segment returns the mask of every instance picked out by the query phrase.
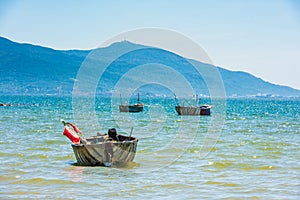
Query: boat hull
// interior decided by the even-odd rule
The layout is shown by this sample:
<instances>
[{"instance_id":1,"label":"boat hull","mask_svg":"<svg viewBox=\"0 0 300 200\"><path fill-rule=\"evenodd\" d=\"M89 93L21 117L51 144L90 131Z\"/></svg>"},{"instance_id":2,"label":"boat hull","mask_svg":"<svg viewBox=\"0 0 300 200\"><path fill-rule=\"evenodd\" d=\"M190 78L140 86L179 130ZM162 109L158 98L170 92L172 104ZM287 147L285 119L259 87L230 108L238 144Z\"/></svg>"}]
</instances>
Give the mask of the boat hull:
<instances>
[{"instance_id":1,"label":"boat hull","mask_svg":"<svg viewBox=\"0 0 300 200\"><path fill-rule=\"evenodd\" d=\"M119 108L120 112L142 112L143 110L144 105L142 104L139 104L135 105L119 105Z\"/></svg>"},{"instance_id":2,"label":"boat hull","mask_svg":"<svg viewBox=\"0 0 300 200\"><path fill-rule=\"evenodd\" d=\"M195 107L189 106L176 106L175 108L179 116L180 115L210 115L211 113L210 111L211 107L212 106L199 106Z\"/></svg>"},{"instance_id":3,"label":"boat hull","mask_svg":"<svg viewBox=\"0 0 300 200\"><path fill-rule=\"evenodd\" d=\"M132 138L132 140L128 141L112 141L98 142L91 141L93 142L87 140L80 144L72 144L72 146L78 165L91 166L107 166L123 164L133 161L136 153L137 144L138 140L136 138ZM96 137L93 138L97 139Z\"/></svg>"}]
</instances>

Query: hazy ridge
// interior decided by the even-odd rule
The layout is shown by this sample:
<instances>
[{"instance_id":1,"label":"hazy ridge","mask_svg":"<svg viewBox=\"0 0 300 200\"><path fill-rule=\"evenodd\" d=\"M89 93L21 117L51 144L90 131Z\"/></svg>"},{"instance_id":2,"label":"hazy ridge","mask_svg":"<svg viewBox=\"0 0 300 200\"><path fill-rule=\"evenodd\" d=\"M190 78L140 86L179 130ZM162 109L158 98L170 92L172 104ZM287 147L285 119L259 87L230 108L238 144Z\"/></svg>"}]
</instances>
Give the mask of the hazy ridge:
<instances>
[{"instance_id":1,"label":"hazy ridge","mask_svg":"<svg viewBox=\"0 0 300 200\"><path fill-rule=\"evenodd\" d=\"M0 95L71 95L75 79L79 68L86 57L92 50L56 50L49 48L27 44L16 43L2 37L0 37ZM294 89L290 87L278 85L267 82L248 73L237 71L231 71L218 67L223 80L227 96L273 96L296 97L300 97L300 90ZM149 52L145 51L133 61L125 57L120 60L116 69L121 71L107 71L106 84L102 84L102 88L97 89L97 94L102 95L109 94L110 89L120 76L112 76L112 74L117 74L134 62L140 63L144 59L155 60L156 56L164 57L164 64L174 64L176 60L169 52L159 49L152 52L150 48ZM126 41L113 44L100 50L109 55L129 45L133 47L139 45ZM190 78L190 82L201 85L201 89L200 93L204 95L209 95L207 88L204 82L195 76L193 76L193 72L181 70ZM155 90L150 87L147 95L154 95L163 91L157 91L157 87ZM196 61L192 61L201 67L217 67ZM177 66L183 70L185 63L178 60Z\"/></svg>"}]
</instances>

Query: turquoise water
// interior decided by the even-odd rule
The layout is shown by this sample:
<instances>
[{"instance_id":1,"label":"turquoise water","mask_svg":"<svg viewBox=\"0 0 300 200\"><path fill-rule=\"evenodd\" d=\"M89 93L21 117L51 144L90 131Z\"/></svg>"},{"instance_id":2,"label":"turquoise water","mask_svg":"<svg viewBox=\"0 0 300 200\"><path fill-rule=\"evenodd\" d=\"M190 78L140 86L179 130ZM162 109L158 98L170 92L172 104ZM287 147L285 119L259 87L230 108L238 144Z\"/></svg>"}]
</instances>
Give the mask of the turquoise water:
<instances>
[{"instance_id":1,"label":"turquoise water","mask_svg":"<svg viewBox=\"0 0 300 200\"><path fill-rule=\"evenodd\" d=\"M244 99L228 99L227 104L225 122L220 136L212 138L217 140L217 144L205 145L204 140L207 135L212 116L186 117L177 116L174 108L175 104L174 100L152 99L145 99L146 109L141 113L130 114L126 113L111 112L117 105L110 106L110 99L96 99L96 111L98 124L87 124L79 126L86 135L94 135L97 131L106 132L109 127L116 127L118 131L124 134L129 134L130 128L134 127L133 136L139 138L137 154L133 162L121 167L84 167L75 165L76 161L69 140L62 135L63 127L59 119L73 121L71 97L39 97L7 96L1 98L1 102L9 102L14 105L10 107L0 107L0 145L1 149L0 182L0 199L102 199L106 198L121 199L171 199L300 199L300 100ZM204 157L205 152L210 152Z\"/></svg>"}]
</instances>

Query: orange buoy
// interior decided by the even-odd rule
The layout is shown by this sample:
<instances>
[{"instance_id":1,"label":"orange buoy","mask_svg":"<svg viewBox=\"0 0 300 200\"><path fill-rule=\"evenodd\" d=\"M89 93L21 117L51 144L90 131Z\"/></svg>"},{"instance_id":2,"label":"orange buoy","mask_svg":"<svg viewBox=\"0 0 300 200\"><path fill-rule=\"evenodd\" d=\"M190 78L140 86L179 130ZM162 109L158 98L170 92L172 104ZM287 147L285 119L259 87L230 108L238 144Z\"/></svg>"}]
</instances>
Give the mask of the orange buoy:
<instances>
[{"instance_id":1,"label":"orange buoy","mask_svg":"<svg viewBox=\"0 0 300 200\"><path fill-rule=\"evenodd\" d=\"M64 130L63 135L67 136L74 144L79 144L80 142L80 136L79 136L72 130L71 129L69 126L65 125L65 129ZM74 128L75 131L78 130L76 126L75 125L71 124L73 125L69 124ZM76 128L75 130L74 125Z\"/></svg>"}]
</instances>

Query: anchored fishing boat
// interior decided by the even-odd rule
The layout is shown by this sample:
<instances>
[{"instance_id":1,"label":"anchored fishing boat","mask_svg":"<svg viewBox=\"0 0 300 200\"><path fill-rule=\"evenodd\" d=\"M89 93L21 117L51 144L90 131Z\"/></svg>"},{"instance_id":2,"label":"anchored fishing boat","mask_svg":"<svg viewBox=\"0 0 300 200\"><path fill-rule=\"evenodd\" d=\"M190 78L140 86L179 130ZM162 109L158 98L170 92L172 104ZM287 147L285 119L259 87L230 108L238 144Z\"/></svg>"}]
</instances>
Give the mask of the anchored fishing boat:
<instances>
[{"instance_id":1,"label":"anchored fishing boat","mask_svg":"<svg viewBox=\"0 0 300 200\"><path fill-rule=\"evenodd\" d=\"M144 107L144 103L143 105L140 101L140 97L138 92L138 103L133 105L128 105L128 102L127 104L119 105L119 108L120 112L142 112Z\"/></svg>"},{"instance_id":2,"label":"anchored fishing boat","mask_svg":"<svg viewBox=\"0 0 300 200\"><path fill-rule=\"evenodd\" d=\"M120 112L142 112L143 110L144 105L142 104L126 105L126 104L124 105L119 105L119 108Z\"/></svg>"},{"instance_id":3,"label":"anchored fishing boat","mask_svg":"<svg viewBox=\"0 0 300 200\"><path fill-rule=\"evenodd\" d=\"M198 105L194 106L187 102L189 104L188 106L182 105L176 105L175 108L178 115L210 115L211 113L211 106L209 105ZM199 100L200 102L200 98L198 101L198 97L196 94L195 98L194 98L197 103L196 103L197 105ZM175 99L177 102L176 96L175 94Z\"/></svg>"},{"instance_id":4,"label":"anchored fishing boat","mask_svg":"<svg viewBox=\"0 0 300 200\"><path fill-rule=\"evenodd\" d=\"M99 133L95 136L88 137L84 138L82 134L78 128L74 124L67 122L62 121L65 127L63 135L67 136L72 142L71 146L72 146L78 165L91 166L107 166L124 164L133 161L134 157L135 157L138 140L137 138L131 137L132 129L130 135L131 136L126 136L118 134L114 128L108 130L108 134L103 135ZM73 129L72 131L71 126Z\"/></svg>"},{"instance_id":5,"label":"anchored fishing boat","mask_svg":"<svg viewBox=\"0 0 300 200\"><path fill-rule=\"evenodd\" d=\"M210 115L210 111L211 107L210 105L203 105L201 106L176 106L175 108L179 116L180 115Z\"/></svg>"}]
</instances>

